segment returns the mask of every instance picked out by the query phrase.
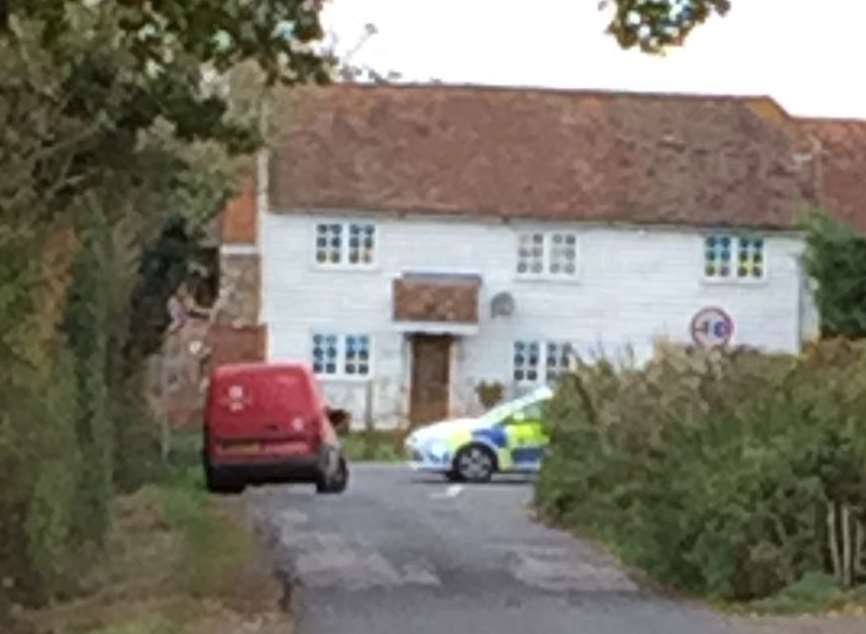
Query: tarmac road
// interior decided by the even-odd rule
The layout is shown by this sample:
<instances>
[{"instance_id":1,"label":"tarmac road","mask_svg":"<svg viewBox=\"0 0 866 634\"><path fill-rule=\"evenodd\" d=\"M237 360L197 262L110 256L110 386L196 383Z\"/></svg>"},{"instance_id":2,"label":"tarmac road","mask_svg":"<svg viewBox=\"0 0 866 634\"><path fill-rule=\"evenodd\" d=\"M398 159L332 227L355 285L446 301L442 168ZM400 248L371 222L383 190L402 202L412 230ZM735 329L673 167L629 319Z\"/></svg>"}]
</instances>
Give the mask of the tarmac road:
<instances>
[{"instance_id":1,"label":"tarmac road","mask_svg":"<svg viewBox=\"0 0 866 634\"><path fill-rule=\"evenodd\" d=\"M486 485L452 485L437 477L418 475L399 465L353 465L349 491L339 496L316 496L308 486L253 489L247 494L257 521L271 534L279 567L294 587L292 600L300 634L629 634L710 634L737 631L709 610L644 592L606 555L590 544L532 521L530 513L531 484L525 480L498 480Z\"/></svg>"}]
</instances>

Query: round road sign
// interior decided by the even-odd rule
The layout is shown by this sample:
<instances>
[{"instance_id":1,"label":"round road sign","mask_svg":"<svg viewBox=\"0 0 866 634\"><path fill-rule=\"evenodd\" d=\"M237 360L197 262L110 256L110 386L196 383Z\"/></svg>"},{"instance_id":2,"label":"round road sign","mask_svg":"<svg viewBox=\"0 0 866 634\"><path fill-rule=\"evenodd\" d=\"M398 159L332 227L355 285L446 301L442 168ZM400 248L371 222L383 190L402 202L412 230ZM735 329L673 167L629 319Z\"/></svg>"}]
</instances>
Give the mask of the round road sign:
<instances>
[{"instance_id":1,"label":"round road sign","mask_svg":"<svg viewBox=\"0 0 866 634\"><path fill-rule=\"evenodd\" d=\"M704 347L725 347L730 341L734 332L734 324L732 318L722 309L715 307L701 309L694 317L691 324L691 335L694 342L698 345Z\"/></svg>"}]
</instances>

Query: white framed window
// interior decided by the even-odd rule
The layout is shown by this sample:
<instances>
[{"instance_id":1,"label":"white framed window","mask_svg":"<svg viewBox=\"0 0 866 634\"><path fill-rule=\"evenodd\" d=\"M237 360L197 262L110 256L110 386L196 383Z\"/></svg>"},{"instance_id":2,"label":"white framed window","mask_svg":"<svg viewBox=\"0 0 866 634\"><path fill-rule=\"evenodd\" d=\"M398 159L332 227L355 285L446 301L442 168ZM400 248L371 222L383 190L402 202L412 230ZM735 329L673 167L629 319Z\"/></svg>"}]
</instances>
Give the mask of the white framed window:
<instances>
[{"instance_id":1,"label":"white framed window","mask_svg":"<svg viewBox=\"0 0 866 634\"><path fill-rule=\"evenodd\" d=\"M361 334L344 335L323 333L313 333L312 338L312 365L314 373L323 377L368 378L372 372L372 339L369 335Z\"/></svg>"},{"instance_id":2,"label":"white framed window","mask_svg":"<svg viewBox=\"0 0 866 634\"><path fill-rule=\"evenodd\" d=\"M375 264L377 241L377 230L375 224L360 222L322 222L316 224L315 239L315 259L317 266L325 267L370 268Z\"/></svg>"},{"instance_id":3,"label":"white framed window","mask_svg":"<svg viewBox=\"0 0 866 634\"><path fill-rule=\"evenodd\" d=\"M540 374L541 344L534 341L516 341L514 344L513 359L513 377L516 382L524 382L533 383L538 381Z\"/></svg>"},{"instance_id":4,"label":"white framed window","mask_svg":"<svg viewBox=\"0 0 866 634\"><path fill-rule=\"evenodd\" d=\"M343 362L343 368L345 376L355 376L364 377L369 376L371 367L371 338L367 335L350 335L345 337L345 350Z\"/></svg>"},{"instance_id":5,"label":"white framed window","mask_svg":"<svg viewBox=\"0 0 866 634\"><path fill-rule=\"evenodd\" d=\"M548 382L553 382L569 371L573 354L573 347L570 343L558 342L548 342L546 348L545 369Z\"/></svg>"},{"instance_id":6,"label":"white framed window","mask_svg":"<svg viewBox=\"0 0 866 634\"><path fill-rule=\"evenodd\" d=\"M518 276L523 277L575 278L577 274L578 260L578 245L577 236L574 232L554 231L552 232L525 232L518 234L517 257L516 271Z\"/></svg>"},{"instance_id":7,"label":"white framed window","mask_svg":"<svg viewBox=\"0 0 866 634\"><path fill-rule=\"evenodd\" d=\"M513 351L513 379L518 383L524 383L555 382L563 374L569 370L574 348L571 343L565 342L518 340L514 342Z\"/></svg>"},{"instance_id":8,"label":"white framed window","mask_svg":"<svg viewBox=\"0 0 866 634\"><path fill-rule=\"evenodd\" d=\"M765 242L764 238L757 236L726 234L714 234L704 237L704 277L708 280L760 281L766 277L766 265Z\"/></svg>"}]
</instances>

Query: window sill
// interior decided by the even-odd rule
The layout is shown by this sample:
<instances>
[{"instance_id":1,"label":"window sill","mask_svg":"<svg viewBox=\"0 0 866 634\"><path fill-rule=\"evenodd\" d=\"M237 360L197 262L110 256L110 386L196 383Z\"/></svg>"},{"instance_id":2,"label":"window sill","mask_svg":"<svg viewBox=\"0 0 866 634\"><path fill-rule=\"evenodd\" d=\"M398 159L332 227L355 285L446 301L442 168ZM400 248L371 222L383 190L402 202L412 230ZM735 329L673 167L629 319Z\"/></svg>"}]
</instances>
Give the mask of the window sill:
<instances>
[{"instance_id":1,"label":"window sill","mask_svg":"<svg viewBox=\"0 0 866 634\"><path fill-rule=\"evenodd\" d=\"M516 387L521 388L537 388L548 384L550 382L542 379L533 381L531 380L518 380L512 379Z\"/></svg>"},{"instance_id":2,"label":"window sill","mask_svg":"<svg viewBox=\"0 0 866 634\"><path fill-rule=\"evenodd\" d=\"M341 375L323 375L317 374L316 377L319 382L324 383L339 383L362 384L371 382L373 379L372 375L361 376Z\"/></svg>"},{"instance_id":3,"label":"window sill","mask_svg":"<svg viewBox=\"0 0 866 634\"><path fill-rule=\"evenodd\" d=\"M315 273L330 273L334 272L339 273L376 273L381 272L381 267L377 265L368 266L370 265L359 266L343 264L339 265L325 265L313 264L308 268Z\"/></svg>"},{"instance_id":4,"label":"window sill","mask_svg":"<svg viewBox=\"0 0 866 634\"><path fill-rule=\"evenodd\" d=\"M568 277L560 276L533 276L515 275L513 279L515 283L539 283L557 285L577 285L581 283L581 280L579 276Z\"/></svg>"},{"instance_id":5,"label":"window sill","mask_svg":"<svg viewBox=\"0 0 866 634\"><path fill-rule=\"evenodd\" d=\"M726 278L722 279L702 277L700 281L703 286L728 286L741 288L756 287L763 287L769 285L769 278L765 275L763 278L757 279L748 279Z\"/></svg>"}]
</instances>

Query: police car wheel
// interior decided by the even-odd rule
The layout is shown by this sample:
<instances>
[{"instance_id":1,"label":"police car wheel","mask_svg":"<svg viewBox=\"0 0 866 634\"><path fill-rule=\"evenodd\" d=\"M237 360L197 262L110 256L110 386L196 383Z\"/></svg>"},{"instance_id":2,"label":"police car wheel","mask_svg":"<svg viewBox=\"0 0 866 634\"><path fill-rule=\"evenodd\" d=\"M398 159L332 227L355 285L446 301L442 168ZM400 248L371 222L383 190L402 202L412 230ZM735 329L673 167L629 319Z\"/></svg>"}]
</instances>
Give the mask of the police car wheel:
<instances>
[{"instance_id":1,"label":"police car wheel","mask_svg":"<svg viewBox=\"0 0 866 634\"><path fill-rule=\"evenodd\" d=\"M470 445L460 450L457 455L455 461L456 471L463 480L470 482L486 482L490 480L495 470L495 457L489 449L480 445Z\"/></svg>"}]
</instances>

